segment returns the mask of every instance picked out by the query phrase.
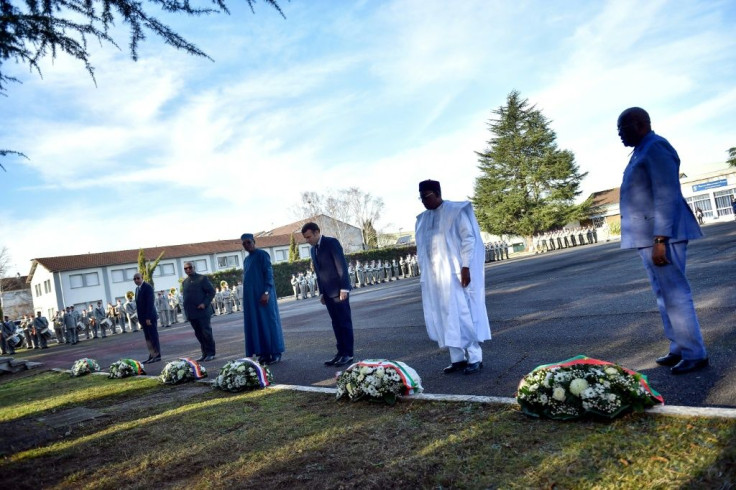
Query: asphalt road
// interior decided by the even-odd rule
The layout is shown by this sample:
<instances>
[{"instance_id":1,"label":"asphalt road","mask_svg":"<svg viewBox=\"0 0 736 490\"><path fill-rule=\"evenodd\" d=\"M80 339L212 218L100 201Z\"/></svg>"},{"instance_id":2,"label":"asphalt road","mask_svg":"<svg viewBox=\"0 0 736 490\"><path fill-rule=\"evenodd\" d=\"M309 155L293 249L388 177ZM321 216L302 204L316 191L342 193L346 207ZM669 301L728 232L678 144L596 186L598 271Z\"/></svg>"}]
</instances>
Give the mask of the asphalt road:
<instances>
[{"instance_id":1,"label":"asphalt road","mask_svg":"<svg viewBox=\"0 0 736 490\"><path fill-rule=\"evenodd\" d=\"M441 369L449 363L449 354L428 339L424 326L418 278L413 278L355 290L351 296L355 333L356 359L381 358L404 361L419 372L426 393L514 396L519 380L537 365L558 361L580 354L611 361L646 374L652 386L662 394L669 405L736 407L736 332L736 298L734 284L736 269L736 222L726 222L705 227L706 238L692 242L689 247L688 272L711 363L708 369L682 376L671 376L669 369L657 366L653 359L668 352L668 343L663 337L661 321L646 275L636 251L620 250L617 242L596 244L486 264L487 304L494 339L483 344L484 368L479 375L444 375ZM336 369L323 366L323 361L334 356L334 340L328 314L316 298L301 301L281 300L279 304L287 350L281 363L272 367L276 383L333 387ZM142 332L80 342L77 346L53 345L47 351L21 350L15 358L41 361L47 367L69 368L77 358L94 357L104 368L122 357L147 359ZM212 375L227 361L244 356L242 317L237 313L212 318L218 353L215 361L205 364ZM164 362L147 366L148 374L158 374L167 361L183 356L199 357L199 347L188 322L159 330Z\"/></svg>"}]
</instances>

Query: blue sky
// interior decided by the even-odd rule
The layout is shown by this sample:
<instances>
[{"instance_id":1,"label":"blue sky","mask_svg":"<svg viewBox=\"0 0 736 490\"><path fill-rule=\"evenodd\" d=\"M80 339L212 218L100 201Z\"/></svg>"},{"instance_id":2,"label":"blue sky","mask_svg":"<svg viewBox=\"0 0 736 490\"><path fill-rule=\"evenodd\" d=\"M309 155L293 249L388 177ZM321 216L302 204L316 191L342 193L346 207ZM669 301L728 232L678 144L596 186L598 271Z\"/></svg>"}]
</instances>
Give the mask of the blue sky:
<instances>
[{"instance_id":1,"label":"blue sky","mask_svg":"<svg viewBox=\"0 0 736 490\"><path fill-rule=\"evenodd\" d=\"M615 131L617 114L629 106L640 105L651 113L654 130L668 138L681 155L682 170L690 176L726 167L727 149L736 145L736 4L732 1L503 1L483 0L319 1L281 1L286 20L260 1L254 15L240 3L232 3L232 16L162 19L210 55L214 62L175 51L149 35L134 63L127 52L91 44L97 87L77 61L64 56L43 62L43 80L20 66L5 62L2 69L24 81L9 87L8 96L1 99L0 147L23 150L31 160L5 159L0 178L3 190L0 245L9 247L12 272L28 273L31 258L231 238L295 220L293 210L301 192L357 187L385 200L385 210L377 228L389 231L413 228L415 216L424 209L416 198L418 181L430 178L442 181L444 198L457 201L471 196L478 172L476 152L487 149L489 117L516 89L549 118L560 148L572 150L582 171L590 172L583 183L584 194L618 186L630 151L622 146ZM127 34L122 27L115 37L121 47L127 47Z\"/></svg>"}]
</instances>

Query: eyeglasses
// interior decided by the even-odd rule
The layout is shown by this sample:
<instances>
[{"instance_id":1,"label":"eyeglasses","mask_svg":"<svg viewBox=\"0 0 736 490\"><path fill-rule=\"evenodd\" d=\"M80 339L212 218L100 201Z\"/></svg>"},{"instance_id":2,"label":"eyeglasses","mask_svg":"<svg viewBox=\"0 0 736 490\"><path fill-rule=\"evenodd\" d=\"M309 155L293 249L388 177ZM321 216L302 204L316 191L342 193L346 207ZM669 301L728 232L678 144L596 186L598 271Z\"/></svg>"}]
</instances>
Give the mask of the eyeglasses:
<instances>
[{"instance_id":1,"label":"eyeglasses","mask_svg":"<svg viewBox=\"0 0 736 490\"><path fill-rule=\"evenodd\" d=\"M184 268L184 270L191 270L192 268L191 266L187 267L186 265Z\"/></svg>"},{"instance_id":2,"label":"eyeglasses","mask_svg":"<svg viewBox=\"0 0 736 490\"><path fill-rule=\"evenodd\" d=\"M429 192L424 194L423 194L418 197L419 201L424 200L435 194L434 192Z\"/></svg>"}]
</instances>

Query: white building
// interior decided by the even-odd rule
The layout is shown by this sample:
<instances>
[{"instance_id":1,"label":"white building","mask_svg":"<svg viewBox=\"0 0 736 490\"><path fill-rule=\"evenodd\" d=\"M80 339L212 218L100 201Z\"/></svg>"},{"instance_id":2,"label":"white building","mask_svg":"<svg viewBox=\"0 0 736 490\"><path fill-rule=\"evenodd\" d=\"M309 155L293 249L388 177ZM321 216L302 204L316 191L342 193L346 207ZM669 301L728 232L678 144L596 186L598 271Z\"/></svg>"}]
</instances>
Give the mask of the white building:
<instances>
[{"instance_id":1,"label":"white building","mask_svg":"<svg viewBox=\"0 0 736 490\"><path fill-rule=\"evenodd\" d=\"M698 208L702 210L704 215L704 222L733 219L733 211L731 205L731 197L736 195L736 168L730 167L721 170L697 175L691 178L683 174L680 179L683 196L694 211Z\"/></svg>"},{"instance_id":2,"label":"white building","mask_svg":"<svg viewBox=\"0 0 736 490\"><path fill-rule=\"evenodd\" d=\"M732 196L736 196L736 168L731 167L690 177L684 174L680 175L681 192L694 213L698 207L704 212L704 223L727 219L733 219L733 210L731 204ZM597 228L606 224L620 223L619 195L620 187L592 193L595 212L590 218Z\"/></svg>"},{"instance_id":3,"label":"white building","mask_svg":"<svg viewBox=\"0 0 736 490\"><path fill-rule=\"evenodd\" d=\"M33 297L33 311L40 311L49 318L66 306L74 305L78 311L101 300L105 307L108 302L114 305L119 298L124 304L126 292L134 290L133 276L138 270L138 250L118 251L33 259L28 279ZM147 261L153 261L163 252L164 254L153 275L155 291L167 291L171 288L179 289L181 278L186 277L182 267L185 262L192 262L197 272L205 274L241 267L247 254L243 249L241 241L237 239L158 247L144 249ZM309 246L301 234L301 226L308 221L316 221L323 230L337 230L343 235L345 252L362 250L362 236L359 228L338 221L323 215L307 220L303 220L269 231L255 234L257 247L268 252L273 263L288 261L291 238L293 232L301 260L310 258Z\"/></svg>"}]
</instances>

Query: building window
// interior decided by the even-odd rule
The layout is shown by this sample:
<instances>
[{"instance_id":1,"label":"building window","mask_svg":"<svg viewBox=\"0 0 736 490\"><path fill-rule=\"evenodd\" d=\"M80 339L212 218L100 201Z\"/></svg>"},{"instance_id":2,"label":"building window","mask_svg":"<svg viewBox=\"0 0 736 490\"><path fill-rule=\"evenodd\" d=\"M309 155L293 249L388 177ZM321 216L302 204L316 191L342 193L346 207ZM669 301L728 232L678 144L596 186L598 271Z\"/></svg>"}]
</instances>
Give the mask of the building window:
<instances>
[{"instance_id":1,"label":"building window","mask_svg":"<svg viewBox=\"0 0 736 490\"><path fill-rule=\"evenodd\" d=\"M203 272L208 271L207 262L205 259L199 259L201 260L197 260L191 261L194 267L194 271L198 273L202 273Z\"/></svg>"},{"instance_id":2,"label":"building window","mask_svg":"<svg viewBox=\"0 0 736 490\"><path fill-rule=\"evenodd\" d=\"M714 192L713 195L716 203L716 207L718 216L729 216L733 214L733 210L731 204L731 196L734 195L734 189L728 189L730 190Z\"/></svg>"},{"instance_id":3,"label":"building window","mask_svg":"<svg viewBox=\"0 0 736 490\"><path fill-rule=\"evenodd\" d=\"M217 262L219 270L220 269L233 268L239 267L240 259L238 255L229 255L227 256L223 256L217 257Z\"/></svg>"},{"instance_id":4,"label":"building window","mask_svg":"<svg viewBox=\"0 0 736 490\"><path fill-rule=\"evenodd\" d=\"M701 209L705 218L713 218L713 212L711 204L710 195L706 193L692 196L687 198L686 201L691 208L694 214L697 208Z\"/></svg>"},{"instance_id":5,"label":"building window","mask_svg":"<svg viewBox=\"0 0 736 490\"><path fill-rule=\"evenodd\" d=\"M70 280L70 287L73 288L90 287L99 285L99 278L97 272L91 272L93 273L75 274L69 276Z\"/></svg>"},{"instance_id":6,"label":"building window","mask_svg":"<svg viewBox=\"0 0 736 490\"><path fill-rule=\"evenodd\" d=\"M45 281L44 282L44 289L45 293L50 293L51 291L51 283L50 279Z\"/></svg>"},{"instance_id":7,"label":"building window","mask_svg":"<svg viewBox=\"0 0 736 490\"><path fill-rule=\"evenodd\" d=\"M168 263L166 264L159 264L156 268L153 274L153 277L168 276L176 275L175 274L174 264Z\"/></svg>"},{"instance_id":8,"label":"building window","mask_svg":"<svg viewBox=\"0 0 736 490\"><path fill-rule=\"evenodd\" d=\"M115 283L127 282L131 282L137 270L136 268L128 268L126 269L115 269L111 271L112 282Z\"/></svg>"},{"instance_id":9,"label":"building window","mask_svg":"<svg viewBox=\"0 0 736 490\"><path fill-rule=\"evenodd\" d=\"M275 262L282 262L288 260L287 254L288 250L275 250Z\"/></svg>"},{"instance_id":10,"label":"building window","mask_svg":"<svg viewBox=\"0 0 736 490\"><path fill-rule=\"evenodd\" d=\"M310 258L310 247L311 246L307 245L305 246L301 246L299 249L299 253L300 259Z\"/></svg>"},{"instance_id":11,"label":"building window","mask_svg":"<svg viewBox=\"0 0 736 490\"><path fill-rule=\"evenodd\" d=\"M603 227L606 222L606 218L602 216L594 216L593 218L592 216L592 221L595 228L599 228Z\"/></svg>"},{"instance_id":12,"label":"building window","mask_svg":"<svg viewBox=\"0 0 736 490\"><path fill-rule=\"evenodd\" d=\"M42 285L38 284L34 286L35 292L36 297L41 296L41 286Z\"/></svg>"}]
</instances>

